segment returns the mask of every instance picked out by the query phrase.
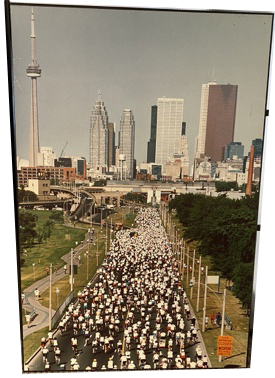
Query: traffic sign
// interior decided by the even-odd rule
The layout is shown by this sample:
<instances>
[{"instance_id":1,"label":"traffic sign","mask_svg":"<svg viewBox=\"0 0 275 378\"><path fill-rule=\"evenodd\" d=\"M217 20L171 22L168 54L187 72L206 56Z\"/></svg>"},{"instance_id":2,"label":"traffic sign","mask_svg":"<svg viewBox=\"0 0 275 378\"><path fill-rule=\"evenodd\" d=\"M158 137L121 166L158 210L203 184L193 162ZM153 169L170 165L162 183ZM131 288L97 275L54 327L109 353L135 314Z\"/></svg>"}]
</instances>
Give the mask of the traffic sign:
<instances>
[{"instance_id":1,"label":"traffic sign","mask_svg":"<svg viewBox=\"0 0 275 378\"><path fill-rule=\"evenodd\" d=\"M220 356L231 356L232 354L232 349L233 337L231 336L218 336L217 351L217 355Z\"/></svg>"}]
</instances>

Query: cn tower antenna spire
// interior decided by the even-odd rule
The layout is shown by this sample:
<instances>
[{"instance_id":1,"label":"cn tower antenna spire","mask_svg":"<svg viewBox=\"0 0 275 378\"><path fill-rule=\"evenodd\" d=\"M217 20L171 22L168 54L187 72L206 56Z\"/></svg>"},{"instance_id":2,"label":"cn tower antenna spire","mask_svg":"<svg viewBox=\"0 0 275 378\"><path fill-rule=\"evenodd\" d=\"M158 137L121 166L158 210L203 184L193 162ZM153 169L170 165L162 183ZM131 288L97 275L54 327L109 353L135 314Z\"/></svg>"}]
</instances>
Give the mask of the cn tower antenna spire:
<instances>
[{"instance_id":1,"label":"cn tower antenna spire","mask_svg":"<svg viewBox=\"0 0 275 378\"><path fill-rule=\"evenodd\" d=\"M32 6L31 9L31 64L28 65L26 72L27 72L27 76L31 78L31 101L30 124L30 136L29 159L29 165L34 167L38 165L38 153L40 152L39 143L38 115L38 108L37 85L37 78L41 76L41 70L37 62L36 53L36 46L35 44L36 38L34 30L34 11Z\"/></svg>"},{"instance_id":2,"label":"cn tower antenna spire","mask_svg":"<svg viewBox=\"0 0 275 378\"><path fill-rule=\"evenodd\" d=\"M33 65L37 64L36 53L35 37L34 24L34 15L33 6L31 9L31 39L32 57L32 63Z\"/></svg>"}]
</instances>

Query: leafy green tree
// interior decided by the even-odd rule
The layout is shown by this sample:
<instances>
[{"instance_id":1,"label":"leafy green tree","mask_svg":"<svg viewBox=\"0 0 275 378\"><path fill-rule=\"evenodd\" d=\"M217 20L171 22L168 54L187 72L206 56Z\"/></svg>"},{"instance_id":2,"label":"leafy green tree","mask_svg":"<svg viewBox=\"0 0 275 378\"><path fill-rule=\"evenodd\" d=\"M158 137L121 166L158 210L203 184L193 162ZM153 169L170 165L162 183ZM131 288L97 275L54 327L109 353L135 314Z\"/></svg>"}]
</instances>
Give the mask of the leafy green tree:
<instances>
[{"instance_id":1,"label":"leafy green tree","mask_svg":"<svg viewBox=\"0 0 275 378\"><path fill-rule=\"evenodd\" d=\"M236 191L238 190L238 185L236 181L231 182L217 181L215 183L215 187L217 192L228 191L230 191L232 189Z\"/></svg>"},{"instance_id":2,"label":"leafy green tree","mask_svg":"<svg viewBox=\"0 0 275 378\"><path fill-rule=\"evenodd\" d=\"M64 219L63 218L63 212L61 211L52 211L52 213L49 218L50 219L58 223L63 223Z\"/></svg>"},{"instance_id":3,"label":"leafy green tree","mask_svg":"<svg viewBox=\"0 0 275 378\"><path fill-rule=\"evenodd\" d=\"M45 240L49 238L50 238L54 224L55 223L51 220L47 220L44 224L43 228L44 238Z\"/></svg>"},{"instance_id":4,"label":"leafy green tree","mask_svg":"<svg viewBox=\"0 0 275 378\"><path fill-rule=\"evenodd\" d=\"M259 195L258 193L235 200L230 199L223 195L216 197L212 197L188 193L177 197L169 203L169 209L176 209L180 221L185 226L184 235L185 239L192 241L196 241L198 252L203 255L207 255L211 257L211 268L219 272L223 277L233 281L236 295L247 307L250 302L252 290L252 276L251 272L254 263ZM241 293L241 287L245 281L246 288L243 295ZM237 279L237 286L234 285Z\"/></svg>"},{"instance_id":5,"label":"leafy green tree","mask_svg":"<svg viewBox=\"0 0 275 378\"><path fill-rule=\"evenodd\" d=\"M124 197L125 200L128 201L139 203L143 203L147 202L147 200L146 195L140 193L136 193L128 192Z\"/></svg>"},{"instance_id":6,"label":"leafy green tree","mask_svg":"<svg viewBox=\"0 0 275 378\"><path fill-rule=\"evenodd\" d=\"M38 199L37 195L33 192L28 190L25 190L23 184L18 191L18 202L34 201L38 201Z\"/></svg>"},{"instance_id":7,"label":"leafy green tree","mask_svg":"<svg viewBox=\"0 0 275 378\"><path fill-rule=\"evenodd\" d=\"M107 181L103 179L99 179L101 180L98 180L94 182L94 186L100 187L105 186L107 185Z\"/></svg>"},{"instance_id":8,"label":"leafy green tree","mask_svg":"<svg viewBox=\"0 0 275 378\"><path fill-rule=\"evenodd\" d=\"M40 227L38 227L37 230L37 240L40 245L43 241L45 237L45 235L44 228Z\"/></svg>"},{"instance_id":9,"label":"leafy green tree","mask_svg":"<svg viewBox=\"0 0 275 378\"><path fill-rule=\"evenodd\" d=\"M19 209L18 219L19 223L19 240L20 254L22 255L25 248L31 248L37 235L36 229L36 222L37 220L36 216L32 214L24 209ZM21 265L23 265L25 259L21 259Z\"/></svg>"},{"instance_id":10,"label":"leafy green tree","mask_svg":"<svg viewBox=\"0 0 275 378\"><path fill-rule=\"evenodd\" d=\"M234 271L233 280L234 284L233 287L233 292L237 298L239 298L244 306L250 309L252 297L253 276L254 270L254 266L253 262L250 263L241 263L237 265Z\"/></svg>"}]
</instances>

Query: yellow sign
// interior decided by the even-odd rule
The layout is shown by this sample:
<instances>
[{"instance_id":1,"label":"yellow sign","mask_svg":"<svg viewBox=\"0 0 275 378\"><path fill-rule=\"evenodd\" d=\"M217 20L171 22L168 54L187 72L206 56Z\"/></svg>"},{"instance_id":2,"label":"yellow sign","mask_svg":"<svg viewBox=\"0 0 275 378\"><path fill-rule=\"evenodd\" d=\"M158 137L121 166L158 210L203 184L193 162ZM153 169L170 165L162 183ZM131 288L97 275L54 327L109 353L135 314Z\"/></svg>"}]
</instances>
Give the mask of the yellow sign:
<instances>
[{"instance_id":1,"label":"yellow sign","mask_svg":"<svg viewBox=\"0 0 275 378\"><path fill-rule=\"evenodd\" d=\"M217 351L217 355L220 356L231 356L232 354L232 347L233 337L231 336L219 336L218 338Z\"/></svg>"}]
</instances>

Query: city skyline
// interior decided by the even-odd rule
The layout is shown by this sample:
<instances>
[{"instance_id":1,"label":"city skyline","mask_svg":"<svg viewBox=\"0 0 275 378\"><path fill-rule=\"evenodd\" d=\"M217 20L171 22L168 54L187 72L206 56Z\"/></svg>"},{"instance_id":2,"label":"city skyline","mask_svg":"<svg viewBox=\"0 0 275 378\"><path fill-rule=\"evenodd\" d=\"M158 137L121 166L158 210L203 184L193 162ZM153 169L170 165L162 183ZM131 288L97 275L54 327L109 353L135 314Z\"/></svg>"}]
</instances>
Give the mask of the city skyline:
<instances>
[{"instance_id":1,"label":"city skyline","mask_svg":"<svg viewBox=\"0 0 275 378\"><path fill-rule=\"evenodd\" d=\"M239 91L234 140L241 141L244 145L246 154L253 139L262 138L267 78L269 42L268 32L271 26L271 19L268 15L220 14L197 12L183 12L132 10L51 8L34 6L36 27L37 57L43 69L44 74L39 81L39 105L40 145L51 145L58 156L68 138L67 154L85 156L88 161L89 146L87 142L89 130L89 116L94 98L99 89L102 91L110 120L118 125L122 109L131 108L135 114L136 130L135 157L139 163L146 160L147 150L147 143L150 137L151 106L162 96L184 98L185 104L183 119L186 123L190 157L194 156L195 139L199 128L200 96L201 84L214 79L219 83L224 84L231 82L238 85ZM29 35L30 31L30 6L20 6L12 5L13 42L14 60L16 125L17 131L17 154L22 158L26 158L28 139L26 127L29 123L29 113L26 109L26 104L29 100L30 92L25 73L26 61L30 55ZM108 26L104 30L100 27L99 18ZM125 35L124 31L131 23L131 32ZM49 44L53 32L56 37L54 43ZM96 32L100 33L100 43L95 40ZM147 34L140 26L148 27ZM71 22L70 31L65 27ZM249 62L251 70L246 70ZM107 48L102 49L103 41ZM24 64L24 77L21 73ZM236 69L236 58L239 63ZM171 37L174 43L169 43ZM90 52L88 46L93 46ZM88 37L92 39L88 44ZM187 47L188 54L184 54ZM68 131L64 137L64 130Z\"/></svg>"}]
</instances>

